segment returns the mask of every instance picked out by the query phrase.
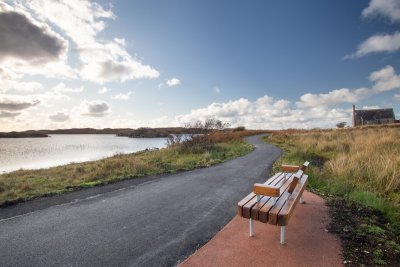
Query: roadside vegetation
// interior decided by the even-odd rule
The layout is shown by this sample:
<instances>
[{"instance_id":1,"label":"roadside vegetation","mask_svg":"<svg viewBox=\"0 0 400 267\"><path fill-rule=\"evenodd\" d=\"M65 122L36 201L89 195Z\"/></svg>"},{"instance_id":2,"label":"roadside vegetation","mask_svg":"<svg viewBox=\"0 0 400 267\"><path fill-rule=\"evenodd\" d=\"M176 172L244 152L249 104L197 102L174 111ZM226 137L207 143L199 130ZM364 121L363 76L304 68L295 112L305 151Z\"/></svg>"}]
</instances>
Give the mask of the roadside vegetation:
<instances>
[{"instance_id":1,"label":"roadside vegetation","mask_svg":"<svg viewBox=\"0 0 400 267\"><path fill-rule=\"evenodd\" d=\"M284 149L284 154L277 166L282 162L288 163L299 164L307 160L311 162L311 166L308 170L309 176L309 189L326 197L331 211L332 222L329 230L339 235L343 245L343 250L344 263L353 266L368 265L381 265L400 266L400 260L400 126L372 126L367 127L326 130L288 130L275 132L267 138L267 142L272 143Z\"/></svg>"},{"instance_id":2,"label":"roadside vegetation","mask_svg":"<svg viewBox=\"0 0 400 267\"><path fill-rule=\"evenodd\" d=\"M260 133L260 131L249 131L242 129L238 131L217 129L212 126L200 135L194 135L189 138L171 143L164 149L138 152L130 154L116 155L112 157L96 161L70 164L46 169L32 170L20 170L6 174L0 175L0 206L7 205L42 196L58 194L82 188L96 186L131 178L190 170L197 168L206 167L249 153L253 149L252 145L243 141L243 137Z\"/></svg>"}]
</instances>

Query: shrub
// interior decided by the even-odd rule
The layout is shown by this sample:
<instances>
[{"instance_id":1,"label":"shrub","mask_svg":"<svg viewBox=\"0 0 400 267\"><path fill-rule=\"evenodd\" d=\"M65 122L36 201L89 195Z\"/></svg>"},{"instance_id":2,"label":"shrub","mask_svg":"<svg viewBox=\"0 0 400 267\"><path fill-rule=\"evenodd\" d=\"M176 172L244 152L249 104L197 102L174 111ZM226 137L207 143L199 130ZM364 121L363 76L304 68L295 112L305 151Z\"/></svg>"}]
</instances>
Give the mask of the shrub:
<instances>
[{"instance_id":1,"label":"shrub","mask_svg":"<svg viewBox=\"0 0 400 267\"><path fill-rule=\"evenodd\" d=\"M243 126L240 126L235 128L234 127L233 132L241 131L245 131L247 129Z\"/></svg>"}]
</instances>

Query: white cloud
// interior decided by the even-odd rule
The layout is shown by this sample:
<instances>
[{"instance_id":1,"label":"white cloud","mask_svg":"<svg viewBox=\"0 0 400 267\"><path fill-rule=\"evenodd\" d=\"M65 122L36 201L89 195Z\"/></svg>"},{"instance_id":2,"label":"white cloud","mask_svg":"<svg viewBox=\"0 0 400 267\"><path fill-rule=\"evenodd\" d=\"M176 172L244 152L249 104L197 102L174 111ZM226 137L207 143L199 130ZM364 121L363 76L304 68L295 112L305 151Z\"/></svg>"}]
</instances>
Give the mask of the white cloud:
<instances>
[{"instance_id":1,"label":"white cloud","mask_svg":"<svg viewBox=\"0 0 400 267\"><path fill-rule=\"evenodd\" d=\"M181 84L181 81L180 80L176 78L173 78L168 80L167 79L166 84L171 87L172 86L176 86Z\"/></svg>"},{"instance_id":2,"label":"white cloud","mask_svg":"<svg viewBox=\"0 0 400 267\"><path fill-rule=\"evenodd\" d=\"M344 121L350 122L351 114L350 103L355 103L363 99L383 92L400 88L400 75L396 74L394 68L389 65L379 70L371 73L369 78L373 84L370 88L365 88L351 89L345 88L333 90L327 93L315 94L308 93L301 96L299 100L294 104L287 100L283 99L276 100L269 96L263 96L254 101L244 98L233 100L223 103L213 103L204 108L196 109L187 114L176 116L176 121L181 124L192 121L202 120L213 117L229 123L233 126L238 126L243 125L249 128L268 129L297 128L334 127L337 122ZM337 106L344 103L349 103L349 109L338 108ZM394 96L400 100L400 94Z\"/></svg>"},{"instance_id":3,"label":"white cloud","mask_svg":"<svg viewBox=\"0 0 400 267\"><path fill-rule=\"evenodd\" d=\"M0 95L0 110L13 111L18 111L30 108L39 104L40 102L39 100L35 99L29 99L28 97L15 95Z\"/></svg>"},{"instance_id":4,"label":"white cloud","mask_svg":"<svg viewBox=\"0 0 400 267\"><path fill-rule=\"evenodd\" d=\"M300 97L300 101L296 103L300 107L317 107L323 105L333 105L343 103L354 103L370 95L372 91L367 88L361 88L353 90L346 88L338 89L333 90L328 93L316 94L307 93Z\"/></svg>"},{"instance_id":5,"label":"white cloud","mask_svg":"<svg viewBox=\"0 0 400 267\"><path fill-rule=\"evenodd\" d=\"M0 119L8 118L9 119L14 118L20 115L22 113L20 112L14 112L4 111L0 111Z\"/></svg>"},{"instance_id":6,"label":"white cloud","mask_svg":"<svg viewBox=\"0 0 400 267\"><path fill-rule=\"evenodd\" d=\"M111 10L104 10L102 6L95 2L76 0L63 1L59 0L54 0L50 1L44 0L32 0L28 2L27 6L32 10L43 20L48 20L60 27L75 43L90 43L95 42L96 35L106 28L106 23L100 19L106 18L113 19L116 17Z\"/></svg>"},{"instance_id":7,"label":"white cloud","mask_svg":"<svg viewBox=\"0 0 400 267\"><path fill-rule=\"evenodd\" d=\"M129 99L133 92L131 91L128 92L124 94L122 93L115 95L114 94L111 98L113 99L120 100L129 100Z\"/></svg>"},{"instance_id":8,"label":"white cloud","mask_svg":"<svg viewBox=\"0 0 400 267\"><path fill-rule=\"evenodd\" d=\"M20 79L22 75L19 75L8 68L4 67L5 66L0 66L0 80L2 81L7 80Z\"/></svg>"},{"instance_id":9,"label":"white cloud","mask_svg":"<svg viewBox=\"0 0 400 267\"><path fill-rule=\"evenodd\" d=\"M62 1L58 0L51 1L39 0L30 0L27 5L41 20L50 22L58 26L76 45L76 51L81 62L81 65L79 73L82 79L98 83L102 83L114 81L123 81L135 79L151 79L159 77L159 72L152 67L144 64L138 59L130 55L126 49L126 41L122 38L115 38L111 41L103 40L99 40L97 35L106 28L106 24L104 19L114 19L115 17L111 10L105 10L102 6L95 2L79 0Z\"/></svg>"},{"instance_id":10,"label":"white cloud","mask_svg":"<svg viewBox=\"0 0 400 267\"><path fill-rule=\"evenodd\" d=\"M363 106L362 109L380 109L380 106L376 105L372 106Z\"/></svg>"},{"instance_id":11,"label":"white cloud","mask_svg":"<svg viewBox=\"0 0 400 267\"><path fill-rule=\"evenodd\" d=\"M400 88L400 75L396 75L394 68L391 66L387 66L379 70L371 73L369 78L373 83L372 88L347 89L349 88L336 89L331 91L327 93L318 94L314 94L308 93L301 96L300 101L296 103L299 107L315 107L323 105L333 105L343 103L355 103L367 97L383 92Z\"/></svg>"},{"instance_id":12,"label":"white cloud","mask_svg":"<svg viewBox=\"0 0 400 267\"><path fill-rule=\"evenodd\" d=\"M80 56L83 62L83 66L81 70L81 77L86 80L102 84L102 83L114 81L119 81L123 82L128 80L137 79L153 79L159 77L159 72L150 66L148 65L143 65L139 60L131 58L130 56L122 59L123 60L117 60L105 51L103 55L99 55L95 60L91 61L84 59L89 52L81 52Z\"/></svg>"},{"instance_id":13,"label":"white cloud","mask_svg":"<svg viewBox=\"0 0 400 267\"><path fill-rule=\"evenodd\" d=\"M35 20L27 14L20 11L16 11L11 7L3 3L0 3L0 24L2 25L2 29L0 32L0 60L13 59L36 64L41 64L50 61L57 61L61 58L64 57L67 51L68 42L58 34L50 29L48 25Z\"/></svg>"},{"instance_id":14,"label":"white cloud","mask_svg":"<svg viewBox=\"0 0 400 267\"><path fill-rule=\"evenodd\" d=\"M104 87L98 90L99 95L100 94L104 94L110 91L108 88Z\"/></svg>"},{"instance_id":15,"label":"white cloud","mask_svg":"<svg viewBox=\"0 0 400 267\"><path fill-rule=\"evenodd\" d=\"M264 96L254 101L243 98L225 103L211 103L208 107L200 109L192 110L189 114L177 116L176 121L180 124L198 120L202 120L213 117L229 123L233 126L244 126L255 129L271 129L294 128L334 127L334 124L340 121L350 120L350 107L348 110L338 109L331 109L324 107L301 108L291 105L290 101L282 99L276 100L268 96Z\"/></svg>"},{"instance_id":16,"label":"white cloud","mask_svg":"<svg viewBox=\"0 0 400 267\"><path fill-rule=\"evenodd\" d=\"M9 70L14 73L36 75L43 75L47 77L70 78L76 77L75 72L67 64L67 53L69 45L68 41L59 34L54 31L49 25L34 18L25 10L21 4L15 4L16 7L12 7L4 3L0 2L0 24L3 28L0 32L0 68Z\"/></svg>"},{"instance_id":17,"label":"white cloud","mask_svg":"<svg viewBox=\"0 0 400 267\"><path fill-rule=\"evenodd\" d=\"M220 88L216 87L215 88L215 92L218 94L222 93L221 92Z\"/></svg>"},{"instance_id":18,"label":"white cloud","mask_svg":"<svg viewBox=\"0 0 400 267\"><path fill-rule=\"evenodd\" d=\"M65 84L61 82L62 83L57 84L53 89L55 92L64 93L79 93L83 91L83 86L75 88L71 88L66 86Z\"/></svg>"},{"instance_id":19,"label":"white cloud","mask_svg":"<svg viewBox=\"0 0 400 267\"><path fill-rule=\"evenodd\" d=\"M392 53L400 50L400 32L396 32L392 34L384 33L376 34L370 37L363 42L359 45L356 52L352 54L344 56L344 60L345 59L359 58L371 53L380 53L384 52L388 53ZM362 15L364 18L371 17L380 16L389 18L393 22L400 22L400 0L371 0L367 8L362 11Z\"/></svg>"},{"instance_id":20,"label":"white cloud","mask_svg":"<svg viewBox=\"0 0 400 267\"><path fill-rule=\"evenodd\" d=\"M79 108L81 115L89 116L94 117L102 117L110 113L110 109L109 105L105 102L101 101L89 101L86 100L82 101L79 107Z\"/></svg>"},{"instance_id":21,"label":"white cloud","mask_svg":"<svg viewBox=\"0 0 400 267\"><path fill-rule=\"evenodd\" d=\"M64 122L70 119L69 115L61 112L59 112L55 114L49 116L49 119L54 122Z\"/></svg>"},{"instance_id":22,"label":"white cloud","mask_svg":"<svg viewBox=\"0 0 400 267\"><path fill-rule=\"evenodd\" d=\"M386 67L378 71L372 72L369 79L375 83L372 88L372 90L376 93L378 93L388 91L395 89L400 88L400 75L396 75L394 68L391 66L386 66Z\"/></svg>"},{"instance_id":23,"label":"white cloud","mask_svg":"<svg viewBox=\"0 0 400 267\"><path fill-rule=\"evenodd\" d=\"M46 91L46 92L39 94L20 95L14 94L0 94L0 103L1 108L0 109L4 109L9 108L8 110L16 110L18 109L22 110L33 107L38 107L38 106L47 108L55 106L70 100L69 96L57 92L51 91Z\"/></svg>"},{"instance_id":24,"label":"white cloud","mask_svg":"<svg viewBox=\"0 0 400 267\"><path fill-rule=\"evenodd\" d=\"M358 48L356 52L352 54L344 56L344 59L358 58L366 55L372 53L386 52L391 53L396 51L400 49L400 32L396 32L393 34L377 34L370 37L358 46Z\"/></svg>"},{"instance_id":25,"label":"white cloud","mask_svg":"<svg viewBox=\"0 0 400 267\"><path fill-rule=\"evenodd\" d=\"M388 17L392 22L396 22L400 21L400 1L396 0L371 0L368 7L366 8L362 11L362 15L364 18L369 17L377 16L380 15L386 17Z\"/></svg>"},{"instance_id":26,"label":"white cloud","mask_svg":"<svg viewBox=\"0 0 400 267\"><path fill-rule=\"evenodd\" d=\"M0 89L0 93L4 93L12 91L21 92L30 92L39 91L43 89L43 85L41 83L35 82L29 82L21 81L17 79L2 79L0 76L0 82L1 84Z\"/></svg>"},{"instance_id":27,"label":"white cloud","mask_svg":"<svg viewBox=\"0 0 400 267\"><path fill-rule=\"evenodd\" d=\"M41 101L41 105L43 105L47 107L51 107L61 103L57 103L57 102L61 102L62 103L66 101L70 101L72 99L69 96L59 92L51 91L52 90L39 94L30 95L27 97L39 99Z\"/></svg>"}]
</instances>

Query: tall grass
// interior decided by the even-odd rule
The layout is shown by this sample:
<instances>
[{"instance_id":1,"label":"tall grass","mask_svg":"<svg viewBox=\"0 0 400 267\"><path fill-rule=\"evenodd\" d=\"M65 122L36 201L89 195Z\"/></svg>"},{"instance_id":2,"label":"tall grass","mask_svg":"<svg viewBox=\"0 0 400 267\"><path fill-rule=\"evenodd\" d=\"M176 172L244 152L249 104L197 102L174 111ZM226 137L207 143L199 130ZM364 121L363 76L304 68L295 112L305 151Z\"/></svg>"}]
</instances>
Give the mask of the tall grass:
<instances>
[{"instance_id":1,"label":"tall grass","mask_svg":"<svg viewBox=\"0 0 400 267\"><path fill-rule=\"evenodd\" d=\"M252 150L252 145L242 141L241 137L252 134L259 133L257 132L244 131L239 134L223 133L213 135L217 144L211 148L200 151L183 150L178 146L174 146L156 151L147 151L123 155L118 155L108 158L96 161L70 164L46 169L32 170L21 170L6 174L0 175L0 205L51 194L56 194L78 189L84 187L88 187L120 180L151 175L177 172L202 167L207 167L247 153Z\"/></svg>"},{"instance_id":2,"label":"tall grass","mask_svg":"<svg viewBox=\"0 0 400 267\"><path fill-rule=\"evenodd\" d=\"M382 210L394 221L400 219L400 127L367 127L363 128L334 130L329 131L277 132L270 136L269 140L285 149L284 161L295 161L299 163L307 159L312 162L310 185L315 188L330 193L342 195Z\"/></svg>"}]
</instances>

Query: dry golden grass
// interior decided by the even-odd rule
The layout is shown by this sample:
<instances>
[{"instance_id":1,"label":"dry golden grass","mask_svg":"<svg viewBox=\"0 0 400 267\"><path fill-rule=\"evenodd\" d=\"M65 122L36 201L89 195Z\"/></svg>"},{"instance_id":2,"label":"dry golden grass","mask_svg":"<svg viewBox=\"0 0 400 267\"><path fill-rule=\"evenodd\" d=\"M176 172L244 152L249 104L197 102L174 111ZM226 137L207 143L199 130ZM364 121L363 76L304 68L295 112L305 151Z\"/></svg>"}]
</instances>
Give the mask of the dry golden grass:
<instances>
[{"instance_id":1,"label":"dry golden grass","mask_svg":"<svg viewBox=\"0 0 400 267\"><path fill-rule=\"evenodd\" d=\"M400 181L399 177L400 163L400 129L390 128L388 129L370 129L355 131L338 131L309 134L301 134L296 136L294 142L304 150L315 154L327 159L323 167L325 174L329 177L335 176L335 179L340 179L340 182L348 187L348 190L359 188L383 195L400 190Z\"/></svg>"},{"instance_id":2,"label":"dry golden grass","mask_svg":"<svg viewBox=\"0 0 400 267\"><path fill-rule=\"evenodd\" d=\"M312 162L310 185L315 188L337 194L350 196L379 208L394 206L390 213L395 217L400 219L400 127L394 126L387 126L379 127L375 126L350 129L317 130L309 131L285 131L275 132L268 140L284 148L286 152L282 161L300 163L306 159Z\"/></svg>"}]
</instances>

